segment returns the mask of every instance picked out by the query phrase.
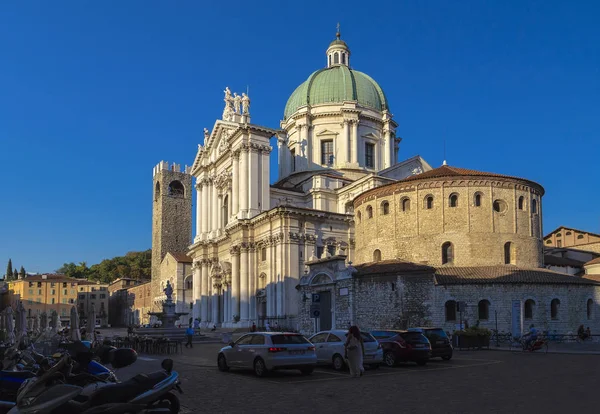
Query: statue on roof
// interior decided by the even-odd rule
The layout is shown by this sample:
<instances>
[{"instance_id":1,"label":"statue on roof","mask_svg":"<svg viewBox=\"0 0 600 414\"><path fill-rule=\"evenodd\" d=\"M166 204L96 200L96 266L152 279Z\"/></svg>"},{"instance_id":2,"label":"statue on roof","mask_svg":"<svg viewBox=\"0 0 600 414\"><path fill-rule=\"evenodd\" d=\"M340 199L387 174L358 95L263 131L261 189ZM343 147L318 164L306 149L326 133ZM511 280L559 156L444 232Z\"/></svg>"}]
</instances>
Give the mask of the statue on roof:
<instances>
[{"instance_id":1,"label":"statue on roof","mask_svg":"<svg viewBox=\"0 0 600 414\"><path fill-rule=\"evenodd\" d=\"M240 108L242 97L236 93L234 93L233 101L234 105L234 113L240 114Z\"/></svg>"},{"instance_id":2,"label":"statue on roof","mask_svg":"<svg viewBox=\"0 0 600 414\"><path fill-rule=\"evenodd\" d=\"M204 128L204 145L207 145L210 135L210 133L208 129L206 128Z\"/></svg>"},{"instance_id":3,"label":"statue on roof","mask_svg":"<svg viewBox=\"0 0 600 414\"><path fill-rule=\"evenodd\" d=\"M242 113L245 115L249 115L250 99L245 93L242 93L241 101L242 105Z\"/></svg>"},{"instance_id":4,"label":"statue on roof","mask_svg":"<svg viewBox=\"0 0 600 414\"><path fill-rule=\"evenodd\" d=\"M234 108L233 106L234 102L234 98L232 97L230 89L227 86L224 91L225 95L224 99L225 103L225 106L223 114L223 119L226 120L231 120L231 118L234 112Z\"/></svg>"}]
</instances>

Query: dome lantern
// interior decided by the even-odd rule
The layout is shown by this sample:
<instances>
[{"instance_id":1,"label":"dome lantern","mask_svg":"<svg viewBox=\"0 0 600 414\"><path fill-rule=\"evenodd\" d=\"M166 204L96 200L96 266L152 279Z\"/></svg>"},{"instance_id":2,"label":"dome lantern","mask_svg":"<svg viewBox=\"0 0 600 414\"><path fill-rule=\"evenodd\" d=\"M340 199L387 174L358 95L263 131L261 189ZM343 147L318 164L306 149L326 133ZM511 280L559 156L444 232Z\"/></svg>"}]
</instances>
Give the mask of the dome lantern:
<instances>
[{"instance_id":1,"label":"dome lantern","mask_svg":"<svg viewBox=\"0 0 600 414\"><path fill-rule=\"evenodd\" d=\"M327 58L327 68L339 65L349 66L350 52L348 45L344 41L340 39L341 35L339 22L337 25L336 39L331 42L326 52Z\"/></svg>"}]
</instances>

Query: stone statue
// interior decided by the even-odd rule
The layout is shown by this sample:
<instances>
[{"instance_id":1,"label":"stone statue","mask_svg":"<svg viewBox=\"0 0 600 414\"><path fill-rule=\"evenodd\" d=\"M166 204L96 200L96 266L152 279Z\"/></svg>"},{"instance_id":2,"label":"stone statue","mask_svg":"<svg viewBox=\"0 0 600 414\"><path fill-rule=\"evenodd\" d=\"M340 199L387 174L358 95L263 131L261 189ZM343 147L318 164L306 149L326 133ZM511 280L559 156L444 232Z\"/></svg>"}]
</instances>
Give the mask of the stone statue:
<instances>
[{"instance_id":1,"label":"stone statue","mask_svg":"<svg viewBox=\"0 0 600 414\"><path fill-rule=\"evenodd\" d=\"M172 297L173 289L170 283L170 281L167 281L167 284L164 290L163 290L167 298L167 300L172 300Z\"/></svg>"},{"instance_id":2,"label":"stone statue","mask_svg":"<svg viewBox=\"0 0 600 414\"><path fill-rule=\"evenodd\" d=\"M204 144L205 146L208 142L210 135L209 130L206 128L204 128Z\"/></svg>"},{"instance_id":3,"label":"stone statue","mask_svg":"<svg viewBox=\"0 0 600 414\"><path fill-rule=\"evenodd\" d=\"M240 108L242 97L236 93L234 93L233 101L234 103L234 112L238 114L240 113Z\"/></svg>"},{"instance_id":4,"label":"stone statue","mask_svg":"<svg viewBox=\"0 0 600 414\"><path fill-rule=\"evenodd\" d=\"M411 171L412 175L422 174L422 170L420 166L418 166Z\"/></svg>"},{"instance_id":5,"label":"stone statue","mask_svg":"<svg viewBox=\"0 0 600 414\"><path fill-rule=\"evenodd\" d=\"M228 87L226 87L224 100L225 102L225 106L223 114L223 119L226 120L231 120L232 115L234 111L233 110L233 98L230 91Z\"/></svg>"},{"instance_id":6,"label":"stone statue","mask_svg":"<svg viewBox=\"0 0 600 414\"><path fill-rule=\"evenodd\" d=\"M242 93L241 101L242 105L242 113L245 115L249 115L250 100L248 96L244 93Z\"/></svg>"}]
</instances>

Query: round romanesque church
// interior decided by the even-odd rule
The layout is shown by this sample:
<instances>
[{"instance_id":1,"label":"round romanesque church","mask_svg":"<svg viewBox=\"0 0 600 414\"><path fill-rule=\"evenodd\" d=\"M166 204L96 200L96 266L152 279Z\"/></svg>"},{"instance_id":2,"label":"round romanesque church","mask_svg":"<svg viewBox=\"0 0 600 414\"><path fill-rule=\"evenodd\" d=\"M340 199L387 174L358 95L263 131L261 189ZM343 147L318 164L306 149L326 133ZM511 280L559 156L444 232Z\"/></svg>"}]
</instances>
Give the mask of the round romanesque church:
<instances>
[{"instance_id":1,"label":"round romanesque church","mask_svg":"<svg viewBox=\"0 0 600 414\"><path fill-rule=\"evenodd\" d=\"M293 91L284 108L279 130L268 128L252 122L250 97L225 88L223 114L205 134L191 167L161 162L153 170L153 209L152 282L154 309L161 306L167 281L171 283L178 312L187 312L180 322L186 324L189 317L198 318L203 325L233 328L267 323L306 333L356 324L365 329L436 325L451 331L464 321L507 330L524 329L530 322L553 331L570 332L582 323L597 329L594 323L600 297L600 283L590 278L570 276L543 269L542 186L526 179L444 165L435 169L419 156L402 160L401 142L388 98L377 81L352 67L351 50L338 34L325 50L324 63ZM271 183L270 158L276 150L279 164L275 182ZM198 201L192 206L192 191ZM197 222L192 230L192 214Z\"/></svg>"}]
</instances>

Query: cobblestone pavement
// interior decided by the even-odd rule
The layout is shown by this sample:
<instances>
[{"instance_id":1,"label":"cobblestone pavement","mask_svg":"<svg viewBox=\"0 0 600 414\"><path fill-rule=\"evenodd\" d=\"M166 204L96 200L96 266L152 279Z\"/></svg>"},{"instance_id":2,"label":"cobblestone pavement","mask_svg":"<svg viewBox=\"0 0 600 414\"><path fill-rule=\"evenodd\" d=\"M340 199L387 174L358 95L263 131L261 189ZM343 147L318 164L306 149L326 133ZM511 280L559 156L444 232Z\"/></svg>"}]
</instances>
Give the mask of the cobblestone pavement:
<instances>
[{"instance_id":1,"label":"cobblestone pavement","mask_svg":"<svg viewBox=\"0 0 600 414\"><path fill-rule=\"evenodd\" d=\"M339 411L363 413L397 412L408 411L415 413L530 413L534 412L563 413L571 410L596 412L597 406L594 392L600 385L598 370L599 356L487 351L458 351L450 362L433 360L425 367L407 364L393 369L384 367L377 370L368 370L361 379L352 379L345 373L339 373L327 368L320 368L307 378L294 371L273 373L267 378L259 379L249 372L232 371L227 373L219 372L216 367L216 354L221 344L203 344L174 357L176 370L180 373L184 394L180 396L184 413L216 412L221 413L335 412ZM161 356L142 356L136 364L119 372L122 380L136 372L150 372L159 368Z\"/></svg>"}]
</instances>

